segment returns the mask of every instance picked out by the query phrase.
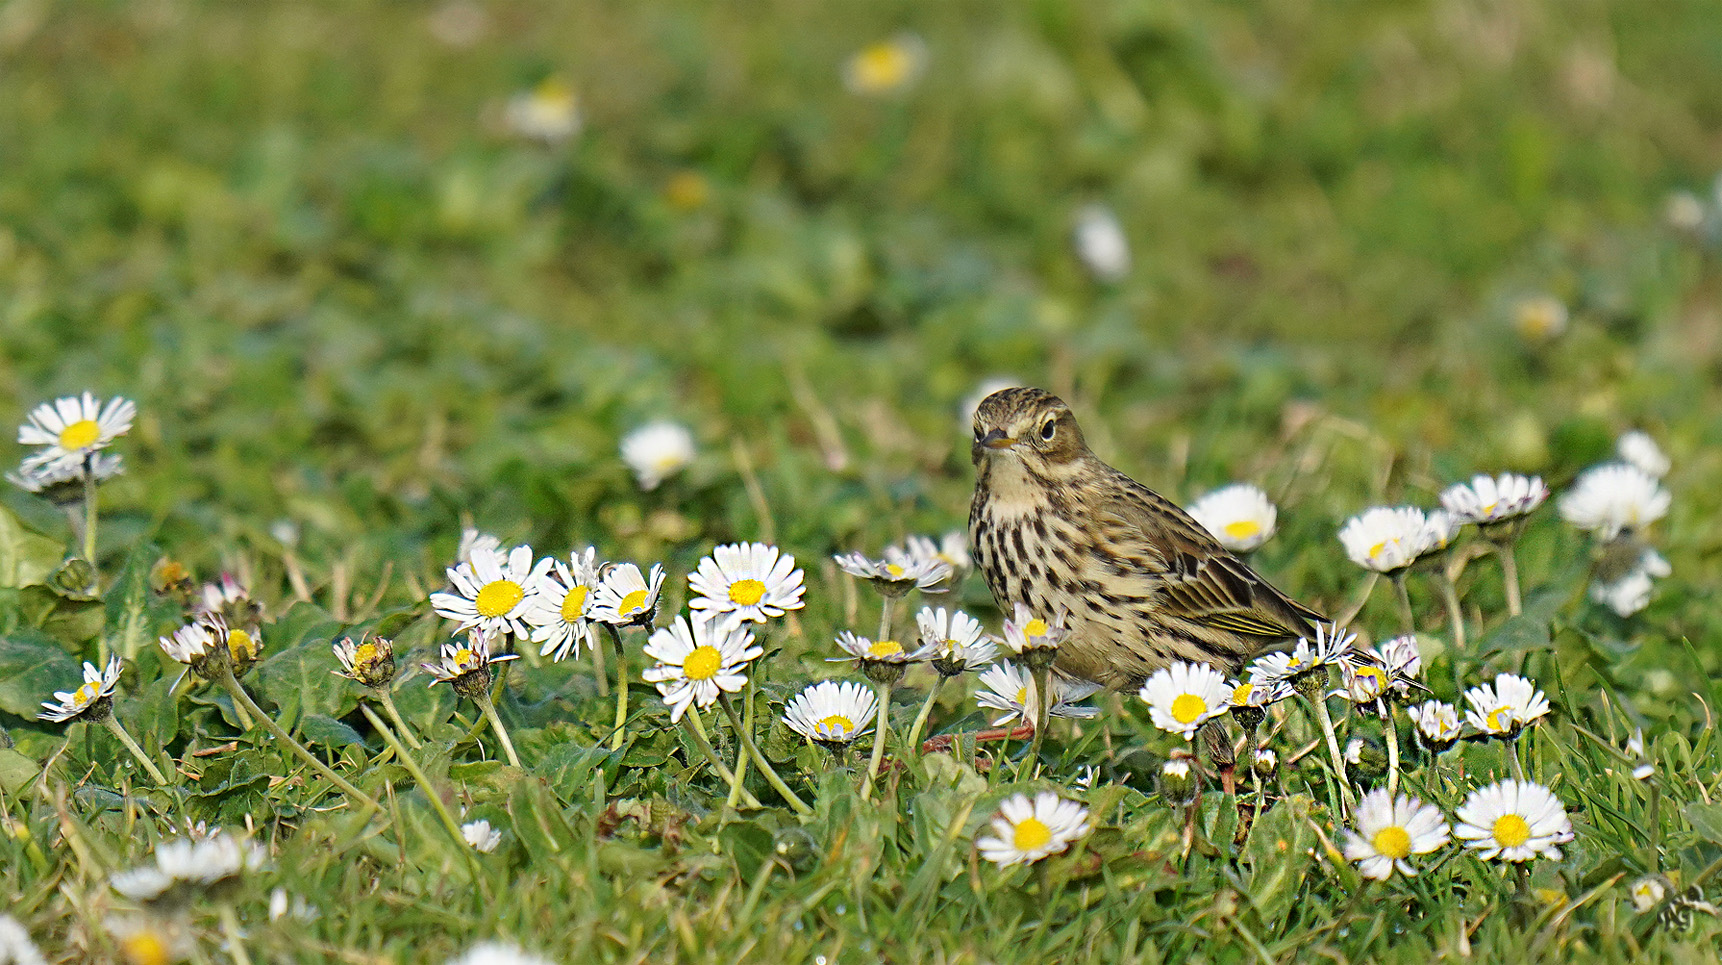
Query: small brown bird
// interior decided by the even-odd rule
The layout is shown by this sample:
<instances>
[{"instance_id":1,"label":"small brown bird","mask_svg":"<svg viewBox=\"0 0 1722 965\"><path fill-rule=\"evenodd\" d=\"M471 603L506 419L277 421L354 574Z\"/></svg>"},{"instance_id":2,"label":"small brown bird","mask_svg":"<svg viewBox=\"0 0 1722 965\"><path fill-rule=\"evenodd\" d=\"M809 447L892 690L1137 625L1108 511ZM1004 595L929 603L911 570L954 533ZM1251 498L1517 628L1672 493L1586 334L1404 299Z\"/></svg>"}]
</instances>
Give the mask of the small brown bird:
<instances>
[{"instance_id":1,"label":"small brown bird","mask_svg":"<svg viewBox=\"0 0 1722 965\"><path fill-rule=\"evenodd\" d=\"M1155 670L1177 660L1208 663L1235 675L1257 654L1300 636L1312 637L1322 615L1288 598L1220 545L1200 524L1171 502L1101 461L1089 450L1070 408L1056 396L1035 388L1009 388L985 397L975 413L972 455L978 474L970 512L969 533L973 553L998 605L1008 613L1018 601L1046 619L1063 612L1070 635L1058 650L1055 667L1067 674L1126 691L1138 689Z\"/></svg>"}]
</instances>

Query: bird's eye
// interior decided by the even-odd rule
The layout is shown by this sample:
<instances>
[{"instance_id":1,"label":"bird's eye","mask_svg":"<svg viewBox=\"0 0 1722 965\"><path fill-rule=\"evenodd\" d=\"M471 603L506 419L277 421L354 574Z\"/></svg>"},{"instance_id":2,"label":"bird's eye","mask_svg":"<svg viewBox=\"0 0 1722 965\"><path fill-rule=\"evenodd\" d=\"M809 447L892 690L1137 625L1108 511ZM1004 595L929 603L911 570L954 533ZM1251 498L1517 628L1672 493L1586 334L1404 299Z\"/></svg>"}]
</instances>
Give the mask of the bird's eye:
<instances>
[{"instance_id":1,"label":"bird's eye","mask_svg":"<svg viewBox=\"0 0 1722 965\"><path fill-rule=\"evenodd\" d=\"M1051 441L1055 438L1057 424L1056 420L1048 420L1040 427L1040 436L1043 441Z\"/></svg>"}]
</instances>

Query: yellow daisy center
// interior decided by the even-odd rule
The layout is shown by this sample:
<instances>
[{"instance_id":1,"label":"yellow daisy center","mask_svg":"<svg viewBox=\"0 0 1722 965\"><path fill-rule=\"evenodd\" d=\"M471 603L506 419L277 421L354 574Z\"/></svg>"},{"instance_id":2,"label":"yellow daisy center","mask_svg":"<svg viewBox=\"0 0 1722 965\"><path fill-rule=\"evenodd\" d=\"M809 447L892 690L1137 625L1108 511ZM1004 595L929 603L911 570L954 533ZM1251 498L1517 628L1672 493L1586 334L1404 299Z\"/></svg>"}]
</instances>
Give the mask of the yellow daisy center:
<instances>
[{"instance_id":1,"label":"yellow daisy center","mask_svg":"<svg viewBox=\"0 0 1722 965\"><path fill-rule=\"evenodd\" d=\"M1028 699L1028 688L1025 686L1018 689L1015 698L1017 704L1026 706Z\"/></svg>"},{"instance_id":2,"label":"yellow daisy center","mask_svg":"<svg viewBox=\"0 0 1722 965\"><path fill-rule=\"evenodd\" d=\"M709 645L702 645L695 648L683 661L682 667L686 678L699 681L709 680L717 674L722 664L722 655L717 649Z\"/></svg>"},{"instance_id":3,"label":"yellow daisy center","mask_svg":"<svg viewBox=\"0 0 1722 965\"><path fill-rule=\"evenodd\" d=\"M355 669L365 668L376 662L379 657L378 647L371 643L363 643L355 649L352 662Z\"/></svg>"},{"instance_id":4,"label":"yellow daisy center","mask_svg":"<svg viewBox=\"0 0 1722 965\"><path fill-rule=\"evenodd\" d=\"M742 579L731 584L728 594L730 600L740 606L752 606L758 604L766 592L766 587L762 581L755 579Z\"/></svg>"},{"instance_id":5,"label":"yellow daisy center","mask_svg":"<svg viewBox=\"0 0 1722 965\"><path fill-rule=\"evenodd\" d=\"M85 448L95 443L100 437L100 427L95 420L85 419L70 424L61 430L58 437L60 446L67 450L76 450Z\"/></svg>"},{"instance_id":6,"label":"yellow daisy center","mask_svg":"<svg viewBox=\"0 0 1722 965\"><path fill-rule=\"evenodd\" d=\"M1522 846L1530 837L1530 827L1522 816L1510 813L1502 816L1494 822L1491 833L1495 841L1502 847L1510 848Z\"/></svg>"},{"instance_id":7,"label":"yellow daisy center","mask_svg":"<svg viewBox=\"0 0 1722 965\"><path fill-rule=\"evenodd\" d=\"M91 681L84 684L74 693L72 703L76 707L83 707L94 701L100 692L102 686L100 681Z\"/></svg>"},{"instance_id":8,"label":"yellow daisy center","mask_svg":"<svg viewBox=\"0 0 1722 965\"><path fill-rule=\"evenodd\" d=\"M888 42L868 46L856 56L854 65L855 83L861 89L867 91L879 91L896 87L906 79L911 67L911 56L900 44Z\"/></svg>"},{"instance_id":9,"label":"yellow daisy center","mask_svg":"<svg viewBox=\"0 0 1722 965\"><path fill-rule=\"evenodd\" d=\"M899 642L892 640L882 640L872 643L867 650L868 656L874 658L884 658L903 653L903 648Z\"/></svg>"},{"instance_id":10,"label":"yellow daisy center","mask_svg":"<svg viewBox=\"0 0 1722 965\"><path fill-rule=\"evenodd\" d=\"M1486 726L1492 731L1503 731L1509 728L1513 719L1510 707L1501 707L1489 713L1485 719Z\"/></svg>"},{"instance_id":11,"label":"yellow daisy center","mask_svg":"<svg viewBox=\"0 0 1722 965\"><path fill-rule=\"evenodd\" d=\"M1208 710L1206 701L1199 696L1187 693L1178 695L1171 704L1171 713L1175 720L1182 724L1190 724L1201 718Z\"/></svg>"},{"instance_id":12,"label":"yellow daisy center","mask_svg":"<svg viewBox=\"0 0 1722 965\"><path fill-rule=\"evenodd\" d=\"M1044 822L1034 817L1028 817L1014 826L1013 845L1017 851L1030 851L1042 848L1049 844L1053 837L1051 830Z\"/></svg>"},{"instance_id":13,"label":"yellow daisy center","mask_svg":"<svg viewBox=\"0 0 1722 965\"><path fill-rule=\"evenodd\" d=\"M1226 523L1222 528L1225 534L1234 539L1247 539L1260 534L1262 528L1258 522L1254 520L1244 519Z\"/></svg>"},{"instance_id":14,"label":"yellow daisy center","mask_svg":"<svg viewBox=\"0 0 1722 965\"><path fill-rule=\"evenodd\" d=\"M475 661L475 652L468 648L463 647L456 650L453 656L453 661L457 669L464 671Z\"/></svg>"},{"instance_id":15,"label":"yellow daisy center","mask_svg":"<svg viewBox=\"0 0 1722 965\"><path fill-rule=\"evenodd\" d=\"M229 631L227 645L231 658L236 661L248 661L255 660L257 656L257 647L251 635L245 630L236 628Z\"/></svg>"},{"instance_id":16,"label":"yellow daisy center","mask_svg":"<svg viewBox=\"0 0 1722 965\"><path fill-rule=\"evenodd\" d=\"M618 607L618 613L623 616L630 616L641 612L645 609L646 603L647 591L643 589L630 592L624 596Z\"/></svg>"},{"instance_id":17,"label":"yellow daisy center","mask_svg":"<svg viewBox=\"0 0 1722 965\"><path fill-rule=\"evenodd\" d=\"M820 731L830 736L837 737L848 737L855 729L855 724L849 717L839 714L833 714L820 719L817 724Z\"/></svg>"},{"instance_id":18,"label":"yellow daisy center","mask_svg":"<svg viewBox=\"0 0 1722 965\"><path fill-rule=\"evenodd\" d=\"M489 618L501 617L507 614L524 599L525 591L519 584L509 580L503 579L488 583L479 590L474 599L475 608L479 616Z\"/></svg>"},{"instance_id":19,"label":"yellow daisy center","mask_svg":"<svg viewBox=\"0 0 1722 965\"><path fill-rule=\"evenodd\" d=\"M1369 559L1373 560L1378 559L1389 546L1397 547L1399 542L1398 538L1390 538L1373 545L1370 549L1367 555Z\"/></svg>"},{"instance_id":20,"label":"yellow daisy center","mask_svg":"<svg viewBox=\"0 0 1722 965\"><path fill-rule=\"evenodd\" d=\"M1249 682L1245 682L1234 688L1231 699L1233 704L1241 706L1247 705L1254 688L1254 684Z\"/></svg>"},{"instance_id":21,"label":"yellow daisy center","mask_svg":"<svg viewBox=\"0 0 1722 965\"><path fill-rule=\"evenodd\" d=\"M1026 623L1023 628L1023 633L1026 638L1033 639L1046 636L1049 632L1049 626L1045 621L1039 618L1033 618Z\"/></svg>"},{"instance_id":22,"label":"yellow daisy center","mask_svg":"<svg viewBox=\"0 0 1722 965\"><path fill-rule=\"evenodd\" d=\"M889 579L902 579L905 571L902 566L894 563L887 563L883 568Z\"/></svg>"},{"instance_id":23,"label":"yellow daisy center","mask_svg":"<svg viewBox=\"0 0 1722 965\"><path fill-rule=\"evenodd\" d=\"M131 965L169 965L173 960L166 940L154 930L146 928L127 936L120 941L120 948L127 962Z\"/></svg>"},{"instance_id":24,"label":"yellow daisy center","mask_svg":"<svg viewBox=\"0 0 1722 965\"><path fill-rule=\"evenodd\" d=\"M1406 830L1397 826L1390 826L1377 831L1372 840L1372 845L1379 854L1397 860L1407 858L1411 852L1411 838Z\"/></svg>"},{"instance_id":25,"label":"yellow daisy center","mask_svg":"<svg viewBox=\"0 0 1722 965\"><path fill-rule=\"evenodd\" d=\"M565 622L572 623L583 615L585 602L589 592L589 588L585 586L575 586L568 590L560 610L560 617Z\"/></svg>"}]
</instances>

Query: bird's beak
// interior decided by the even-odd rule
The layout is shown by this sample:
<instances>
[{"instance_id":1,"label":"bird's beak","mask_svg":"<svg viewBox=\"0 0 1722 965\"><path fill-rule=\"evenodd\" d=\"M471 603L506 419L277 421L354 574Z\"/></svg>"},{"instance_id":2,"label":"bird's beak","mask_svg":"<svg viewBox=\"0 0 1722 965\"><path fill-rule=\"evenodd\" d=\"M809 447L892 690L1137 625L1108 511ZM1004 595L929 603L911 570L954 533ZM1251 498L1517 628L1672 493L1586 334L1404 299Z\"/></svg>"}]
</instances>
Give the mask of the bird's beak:
<instances>
[{"instance_id":1,"label":"bird's beak","mask_svg":"<svg viewBox=\"0 0 1722 965\"><path fill-rule=\"evenodd\" d=\"M996 450L1007 449L1017 444L1017 439L1006 436L1002 430L995 429L988 432L980 441L979 445Z\"/></svg>"}]
</instances>

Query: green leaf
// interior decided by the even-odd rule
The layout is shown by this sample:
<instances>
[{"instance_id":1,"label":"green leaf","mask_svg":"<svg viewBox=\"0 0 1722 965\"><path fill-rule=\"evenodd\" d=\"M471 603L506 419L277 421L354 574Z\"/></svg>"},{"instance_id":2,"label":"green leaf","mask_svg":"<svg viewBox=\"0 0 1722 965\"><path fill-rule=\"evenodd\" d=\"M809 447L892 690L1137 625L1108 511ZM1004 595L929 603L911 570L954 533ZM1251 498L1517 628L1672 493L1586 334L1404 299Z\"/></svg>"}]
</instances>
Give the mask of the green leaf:
<instances>
[{"instance_id":1,"label":"green leaf","mask_svg":"<svg viewBox=\"0 0 1722 965\"><path fill-rule=\"evenodd\" d=\"M42 584L64 559L66 549L55 540L27 528L21 519L7 507L0 506L0 587L22 587Z\"/></svg>"},{"instance_id":2,"label":"green leaf","mask_svg":"<svg viewBox=\"0 0 1722 965\"><path fill-rule=\"evenodd\" d=\"M1246 892L1264 921L1275 922L1283 918L1291 903L1303 890L1302 883L1313 862L1310 852L1317 840L1309 821L1315 803L1306 795L1294 795L1278 802L1256 821L1243 853L1251 868Z\"/></svg>"},{"instance_id":3,"label":"green leaf","mask_svg":"<svg viewBox=\"0 0 1722 965\"><path fill-rule=\"evenodd\" d=\"M26 630L0 642L0 710L25 718L35 718L42 702L50 700L55 691L75 691L82 682L80 665L57 644L38 633Z\"/></svg>"},{"instance_id":4,"label":"green leaf","mask_svg":"<svg viewBox=\"0 0 1722 965\"><path fill-rule=\"evenodd\" d=\"M1481 641L1478 653L1483 656L1501 653L1513 653L1550 648L1551 638L1547 621L1525 614L1507 619Z\"/></svg>"},{"instance_id":5,"label":"green leaf","mask_svg":"<svg viewBox=\"0 0 1722 965\"><path fill-rule=\"evenodd\" d=\"M272 701L279 709L278 723L291 730L302 715L320 715L339 718L353 711L357 702L357 696L346 680L332 672L338 666L325 641L307 640L268 656L257 669L251 683L258 697Z\"/></svg>"},{"instance_id":6,"label":"green leaf","mask_svg":"<svg viewBox=\"0 0 1722 965\"><path fill-rule=\"evenodd\" d=\"M0 748L0 787L9 795L16 795L40 772L40 768L35 761L13 748Z\"/></svg>"},{"instance_id":7,"label":"green leaf","mask_svg":"<svg viewBox=\"0 0 1722 965\"><path fill-rule=\"evenodd\" d=\"M1696 802L1686 806L1682 813L1700 835L1712 843L1722 844L1722 803L1700 803Z\"/></svg>"},{"instance_id":8,"label":"green leaf","mask_svg":"<svg viewBox=\"0 0 1722 965\"><path fill-rule=\"evenodd\" d=\"M356 746L362 749L366 748L363 738L354 728L335 718L320 714L307 714L299 724L299 733L309 742L328 747L343 747Z\"/></svg>"}]
</instances>

